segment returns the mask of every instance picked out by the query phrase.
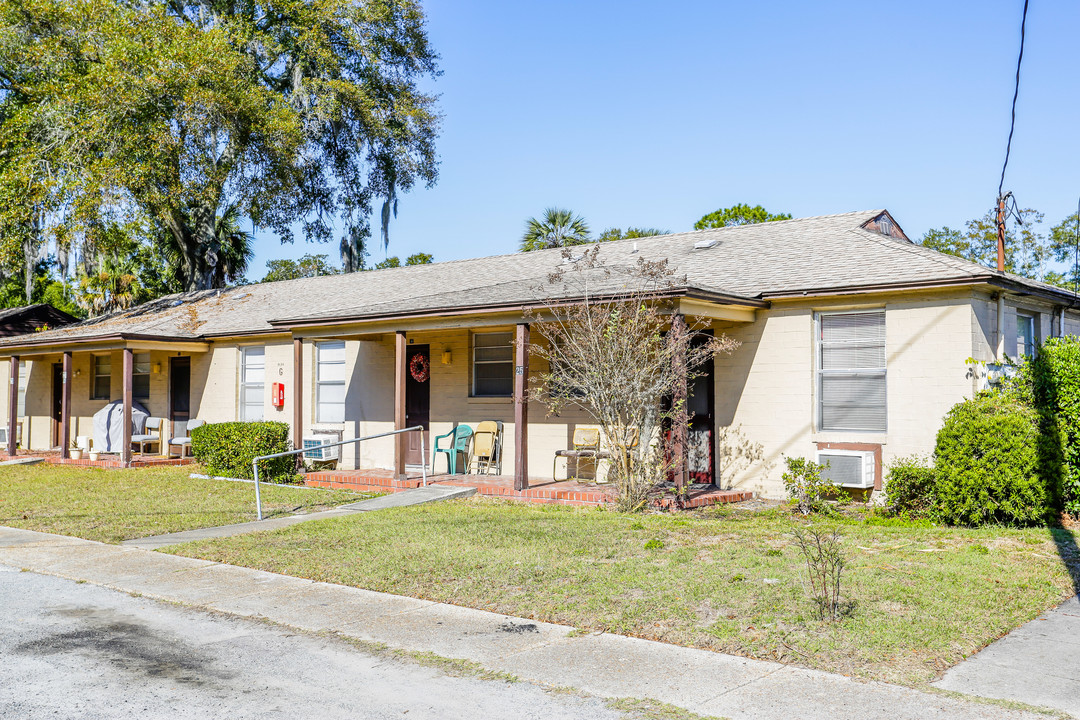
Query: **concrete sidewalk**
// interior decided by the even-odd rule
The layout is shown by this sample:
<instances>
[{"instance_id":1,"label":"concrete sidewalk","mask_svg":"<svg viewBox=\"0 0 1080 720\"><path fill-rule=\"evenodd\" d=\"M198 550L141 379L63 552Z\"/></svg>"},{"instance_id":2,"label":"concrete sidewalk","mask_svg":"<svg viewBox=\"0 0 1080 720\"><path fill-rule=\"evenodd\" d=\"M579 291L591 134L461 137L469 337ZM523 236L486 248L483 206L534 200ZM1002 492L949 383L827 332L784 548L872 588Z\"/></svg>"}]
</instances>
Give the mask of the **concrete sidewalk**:
<instances>
[{"instance_id":1,"label":"concrete sidewalk","mask_svg":"<svg viewBox=\"0 0 1080 720\"><path fill-rule=\"evenodd\" d=\"M1004 698L1057 709L1080 717L1080 601L1075 597L1015 630L970 658L948 670L934 685L943 689L999 699Z\"/></svg>"},{"instance_id":2,"label":"concrete sidewalk","mask_svg":"<svg viewBox=\"0 0 1080 720\"><path fill-rule=\"evenodd\" d=\"M151 550L193 541L219 538L283 528L300 523L345 516L390 508L417 505L471 496L477 492L475 488L441 485L431 485L343 505L328 510L299 515L292 515L263 520L207 528L203 528L124 541L121 545Z\"/></svg>"},{"instance_id":3,"label":"concrete sidewalk","mask_svg":"<svg viewBox=\"0 0 1080 720\"><path fill-rule=\"evenodd\" d=\"M1041 718L1045 716L875 682L863 683L838 675L616 635L575 633L571 628L482 611L307 580L144 550L16 529L0 528L0 564L87 582L199 608L266 620L312 632L327 631L408 651L419 651L473 661L491 670L505 672L542 685L571 687L602 697L650 698L706 715L736 718L796 718L831 720L910 720L998 718Z\"/></svg>"}]
</instances>

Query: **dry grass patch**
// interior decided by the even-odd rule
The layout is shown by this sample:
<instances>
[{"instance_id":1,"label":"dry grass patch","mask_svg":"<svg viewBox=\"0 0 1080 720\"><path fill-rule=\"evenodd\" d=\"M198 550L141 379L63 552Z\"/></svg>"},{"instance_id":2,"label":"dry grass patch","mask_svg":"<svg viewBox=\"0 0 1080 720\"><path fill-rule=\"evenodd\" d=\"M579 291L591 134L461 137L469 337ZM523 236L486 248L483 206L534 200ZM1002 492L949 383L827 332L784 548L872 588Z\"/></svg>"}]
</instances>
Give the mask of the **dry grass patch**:
<instances>
[{"instance_id":1,"label":"dry grass patch","mask_svg":"<svg viewBox=\"0 0 1080 720\"><path fill-rule=\"evenodd\" d=\"M965 529L884 525L860 516L837 520L849 561L841 599L854 608L835 623L816 620L808 591L804 561L788 532L806 522L775 509L751 513L728 508L687 515L628 515L596 509L536 506L474 500L426 505L300 525L280 531L179 546L171 552L309 578L501 612L524 617L814 667L873 679L920 684L1074 593L1070 572L1053 541L1074 542L1065 530Z\"/></svg>"}]
</instances>

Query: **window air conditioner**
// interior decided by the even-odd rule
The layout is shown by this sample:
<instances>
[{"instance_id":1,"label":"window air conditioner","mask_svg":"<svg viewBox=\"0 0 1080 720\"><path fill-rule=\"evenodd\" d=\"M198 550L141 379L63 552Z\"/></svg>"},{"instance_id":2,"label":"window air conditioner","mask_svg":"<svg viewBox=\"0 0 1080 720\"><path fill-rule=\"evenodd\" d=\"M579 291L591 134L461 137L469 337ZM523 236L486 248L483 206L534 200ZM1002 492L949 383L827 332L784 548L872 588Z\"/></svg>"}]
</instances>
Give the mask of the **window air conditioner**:
<instances>
[{"instance_id":1,"label":"window air conditioner","mask_svg":"<svg viewBox=\"0 0 1080 720\"><path fill-rule=\"evenodd\" d=\"M4 424L0 429L0 447L6 446L8 442L8 425ZM17 444L21 444L22 438L22 422L18 421L16 425L16 440Z\"/></svg>"},{"instance_id":2,"label":"window air conditioner","mask_svg":"<svg viewBox=\"0 0 1080 720\"><path fill-rule=\"evenodd\" d=\"M340 446L326 447L320 447L327 443L332 443L338 440L334 435L318 435L304 437L302 441L304 449L303 456L306 460L325 461L334 460L339 460L339 454Z\"/></svg>"},{"instance_id":3,"label":"window air conditioner","mask_svg":"<svg viewBox=\"0 0 1080 720\"><path fill-rule=\"evenodd\" d=\"M865 489L873 488L875 484L875 453L866 451L838 450L818 450L816 462L820 465L829 467L822 469L822 478L830 480L836 485L843 487Z\"/></svg>"}]
</instances>

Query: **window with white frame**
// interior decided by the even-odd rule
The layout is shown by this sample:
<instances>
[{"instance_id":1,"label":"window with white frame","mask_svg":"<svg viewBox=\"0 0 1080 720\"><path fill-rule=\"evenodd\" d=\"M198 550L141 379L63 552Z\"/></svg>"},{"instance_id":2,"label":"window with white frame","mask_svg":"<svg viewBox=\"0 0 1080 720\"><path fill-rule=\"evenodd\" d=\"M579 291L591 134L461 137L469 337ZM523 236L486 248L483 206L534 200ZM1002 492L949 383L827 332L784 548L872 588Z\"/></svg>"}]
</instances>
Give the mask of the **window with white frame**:
<instances>
[{"instance_id":1,"label":"window with white frame","mask_svg":"<svg viewBox=\"0 0 1080 720\"><path fill-rule=\"evenodd\" d=\"M19 360L19 371L17 409L17 417L24 417L26 416L25 405L26 395L29 377L29 374L27 361Z\"/></svg>"},{"instance_id":2,"label":"window with white frame","mask_svg":"<svg viewBox=\"0 0 1080 720\"><path fill-rule=\"evenodd\" d=\"M246 421L259 421L264 419L265 359L265 349L261 347L246 347L241 350L240 407L240 419Z\"/></svg>"},{"instance_id":3,"label":"window with white frame","mask_svg":"<svg viewBox=\"0 0 1080 720\"><path fill-rule=\"evenodd\" d=\"M142 400L149 400L150 396L150 378L151 372L150 353L133 353L133 360L132 390L134 398Z\"/></svg>"},{"instance_id":4,"label":"window with white frame","mask_svg":"<svg viewBox=\"0 0 1080 720\"><path fill-rule=\"evenodd\" d=\"M1029 358L1034 355L1035 345L1035 318L1031 315L1027 315L1018 313L1016 317L1017 321L1017 358Z\"/></svg>"},{"instance_id":5,"label":"window with white frame","mask_svg":"<svg viewBox=\"0 0 1080 720\"><path fill-rule=\"evenodd\" d=\"M820 313L818 317L817 363L818 367L818 426L820 430L863 431L885 432L887 423L886 381L885 310L872 311Z\"/></svg>"},{"instance_id":6,"label":"window with white frame","mask_svg":"<svg viewBox=\"0 0 1080 720\"><path fill-rule=\"evenodd\" d=\"M93 374L91 390L91 399L99 400L97 399L109 400L111 396L111 355L97 355L93 357Z\"/></svg>"},{"instance_id":7,"label":"window with white frame","mask_svg":"<svg viewBox=\"0 0 1080 720\"><path fill-rule=\"evenodd\" d=\"M472 394L479 397L509 397L513 395L514 363L513 332L497 332L495 333L476 333L472 336L473 344L472 369L473 373Z\"/></svg>"},{"instance_id":8,"label":"window with white frame","mask_svg":"<svg viewBox=\"0 0 1080 720\"><path fill-rule=\"evenodd\" d=\"M316 423L341 423L345 420L346 367L344 340L316 343Z\"/></svg>"}]
</instances>

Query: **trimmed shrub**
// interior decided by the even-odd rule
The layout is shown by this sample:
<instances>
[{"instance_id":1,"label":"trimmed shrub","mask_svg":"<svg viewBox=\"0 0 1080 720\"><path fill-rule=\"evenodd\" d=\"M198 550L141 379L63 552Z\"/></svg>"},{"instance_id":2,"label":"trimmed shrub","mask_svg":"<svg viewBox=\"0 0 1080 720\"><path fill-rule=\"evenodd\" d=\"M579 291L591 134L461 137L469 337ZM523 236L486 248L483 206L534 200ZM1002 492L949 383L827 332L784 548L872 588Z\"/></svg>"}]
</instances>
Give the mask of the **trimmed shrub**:
<instances>
[{"instance_id":1,"label":"trimmed shrub","mask_svg":"<svg viewBox=\"0 0 1080 720\"><path fill-rule=\"evenodd\" d=\"M936 502L936 480L935 469L927 464L924 459L917 456L909 456L895 459L887 468L887 479L884 487L886 507L890 513L908 518L929 518L933 513Z\"/></svg>"},{"instance_id":2,"label":"trimmed shrub","mask_svg":"<svg viewBox=\"0 0 1080 720\"><path fill-rule=\"evenodd\" d=\"M1069 336L1048 339L1041 347L1036 357L1024 367L1022 375L1029 384L1035 407L1040 411L1044 434L1061 436L1063 459L1061 485L1063 510L1074 516L1080 515L1080 338Z\"/></svg>"},{"instance_id":3,"label":"trimmed shrub","mask_svg":"<svg viewBox=\"0 0 1080 720\"><path fill-rule=\"evenodd\" d=\"M949 524L973 526L988 524L1027 525L1051 521L1057 504L1057 482L1060 471L1060 440L1042 433L1038 412L1006 394L984 394L953 407L946 416L944 424L938 434L935 452L936 498L935 517Z\"/></svg>"},{"instance_id":4,"label":"trimmed shrub","mask_svg":"<svg viewBox=\"0 0 1080 720\"><path fill-rule=\"evenodd\" d=\"M252 462L254 457L288 451L292 449L289 437L289 426L283 422L261 421L257 422L227 422L203 425L191 431L192 454L202 463L208 473L236 478L253 479ZM262 461L259 470L261 480L295 480L296 461L294 455Z\"/></svg>"}]
</instances>

